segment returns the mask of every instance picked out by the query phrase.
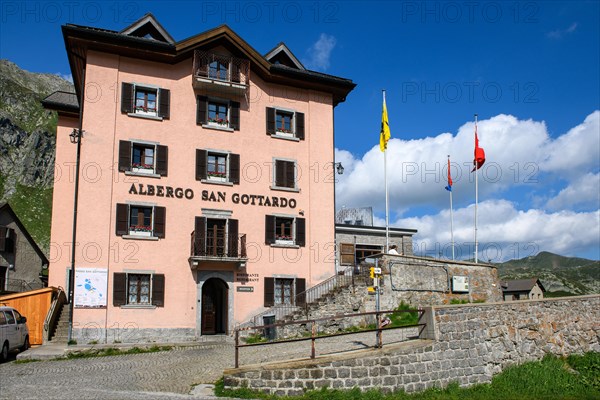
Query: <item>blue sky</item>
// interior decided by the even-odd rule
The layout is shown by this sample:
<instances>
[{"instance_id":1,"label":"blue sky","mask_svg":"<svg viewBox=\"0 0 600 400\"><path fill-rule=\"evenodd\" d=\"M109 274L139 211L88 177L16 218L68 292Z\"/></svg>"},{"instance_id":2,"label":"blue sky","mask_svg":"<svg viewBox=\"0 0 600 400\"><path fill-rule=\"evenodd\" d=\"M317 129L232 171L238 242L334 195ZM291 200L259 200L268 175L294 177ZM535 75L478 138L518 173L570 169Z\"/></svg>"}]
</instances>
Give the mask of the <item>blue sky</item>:
<instances>
[{"instance_id":1,"label":"blue sky","mask_svg":"<svg viewBox=\"0 0 600 400\"><path fill-rule=\"evenodd\" d=\"M70 75L60 25L70 23L119 30L151 11L177 41L224 23L228 24L260 53L266 53L282 40L308 68L351 79L359 85L336 110L336 158L347 168L336 187L338 207L374 206L378 224L384 222L383 158L377 147L381 113L381 89L386 89L392 139L388 152L391 222L395 226L418 229L416 250L426 255L449 254L449 197L444 189L446 156L451 155L454 180L454 231L462 259L472 255L474 187L468 165L473 155L473 114L479 114L479 138L488 158L480 174L479 220L480 259L500 260L531 255L543 250L600 259L600 27L600 3L596 1L448 1L371 1L275 1L225 2L221 1L23 2L3 1L0 6L0 55L29 71Z\"/></svg>"}]
</instances>

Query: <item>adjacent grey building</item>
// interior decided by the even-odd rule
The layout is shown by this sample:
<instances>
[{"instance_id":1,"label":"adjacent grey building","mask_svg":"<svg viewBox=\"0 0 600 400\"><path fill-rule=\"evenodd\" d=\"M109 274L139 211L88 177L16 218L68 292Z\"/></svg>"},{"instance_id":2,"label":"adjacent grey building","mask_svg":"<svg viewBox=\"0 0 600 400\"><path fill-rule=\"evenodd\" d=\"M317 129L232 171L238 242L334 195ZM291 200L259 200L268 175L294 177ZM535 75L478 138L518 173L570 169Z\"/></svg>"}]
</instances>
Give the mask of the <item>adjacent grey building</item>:
<instances>
[{"instance_id":1,"label":"adjacent grey building","mask_svg":"<svg viewBox=\"0 0 600 400\"><path fill-rule=\"evenodd\" d=\"M47 269L49 261L23 225L8 203L0 203L0 294L22 292L41 288L47 286L47 278L44 277L43 270Z\"/></svg>"}]
</instances>

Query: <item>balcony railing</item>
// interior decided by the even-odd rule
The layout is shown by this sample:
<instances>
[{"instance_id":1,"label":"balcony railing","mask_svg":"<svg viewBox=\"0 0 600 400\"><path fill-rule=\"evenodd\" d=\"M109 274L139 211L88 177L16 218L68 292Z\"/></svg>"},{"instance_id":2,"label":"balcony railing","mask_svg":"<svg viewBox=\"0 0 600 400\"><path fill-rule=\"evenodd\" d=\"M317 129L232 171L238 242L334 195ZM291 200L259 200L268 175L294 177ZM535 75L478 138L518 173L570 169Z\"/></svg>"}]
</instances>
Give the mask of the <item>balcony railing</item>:
<instances>
[{"instance_id":1,"label":"balcony railing","mask_svg":"<svg viewBox=\"0 0 600 400\"><path fill-rule=\"evenodd\" d=\"M193 87L197 89L213 92L242 96L247 95L249 87L250 77L250 64L249 60L229 56L221 55L210 52L199 50L195 50L194 54L193 69Z\"/></svg>"},{"instance_id":2,"label":"balcony railing","mask_svg":"<svg viewBox=\"0 0 600 400\"><path fill-rule=\"evenodd\" d=\"M207 232L197 235L195 231L191 233L191 257L192 261L212 261L235 262L245 262L247 259L246 244L246 234L230 235L232 234L225 234L219 230L215 231L208 230Z\"/></svg>"}]
</instances>

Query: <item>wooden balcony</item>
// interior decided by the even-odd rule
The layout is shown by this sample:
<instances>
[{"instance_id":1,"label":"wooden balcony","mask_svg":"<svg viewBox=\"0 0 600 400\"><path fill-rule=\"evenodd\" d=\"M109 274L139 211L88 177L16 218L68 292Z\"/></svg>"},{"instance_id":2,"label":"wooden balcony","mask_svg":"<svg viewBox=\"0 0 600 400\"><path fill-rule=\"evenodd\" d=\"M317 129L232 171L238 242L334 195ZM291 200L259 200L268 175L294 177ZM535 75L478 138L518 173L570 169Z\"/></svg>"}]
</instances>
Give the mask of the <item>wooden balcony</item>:
<instances>
[{"instance_id":1,"label":"wooden balcony","mask_svg":"<svg viewBox=\"0 0 600 400\"><path fill-rule=\"evenodd\" d=\"M246 251L246 234L229 235L219 230L209 230L197 236L195 231L191 233L191 254L189 259L191 268L194 269L200 268L204 262L231 263L241 268L245 267L246 263L248 259Z\"/></svg>"},{"instance_id":2,"label":"wooden balcony","mask_svg":"<svg viewBox=\"0 0 600 400\"><path fill-rule=\"evenodd\" d=\"M218 54L200 50L195 50L194 54L193 69L193 87L204 92L220 95L247 96L249 88L250 76L250 64L249 60L228 56Z\"/></svg>"}]
</instances>

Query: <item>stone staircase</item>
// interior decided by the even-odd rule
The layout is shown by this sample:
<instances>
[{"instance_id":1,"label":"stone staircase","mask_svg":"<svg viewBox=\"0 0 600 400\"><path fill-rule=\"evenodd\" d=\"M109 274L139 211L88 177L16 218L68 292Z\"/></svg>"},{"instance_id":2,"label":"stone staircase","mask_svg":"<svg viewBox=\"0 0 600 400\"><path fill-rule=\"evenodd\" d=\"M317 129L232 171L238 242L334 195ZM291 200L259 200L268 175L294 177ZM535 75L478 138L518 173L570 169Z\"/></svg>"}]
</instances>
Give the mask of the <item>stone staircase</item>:
<instances>
[{"instance_id":1,"label":"stone staircase","mask_svg":"<svg viewBox=\"0 0 600 400\"><path fill-rule=\"evenodd\" d=\"M67 344L68 340L68 330L70 313L70 309L69 304L64 304L61 309L59 318L58 322L54 331L50 336L50 344Z\"/></svg>"}]
</instances>

